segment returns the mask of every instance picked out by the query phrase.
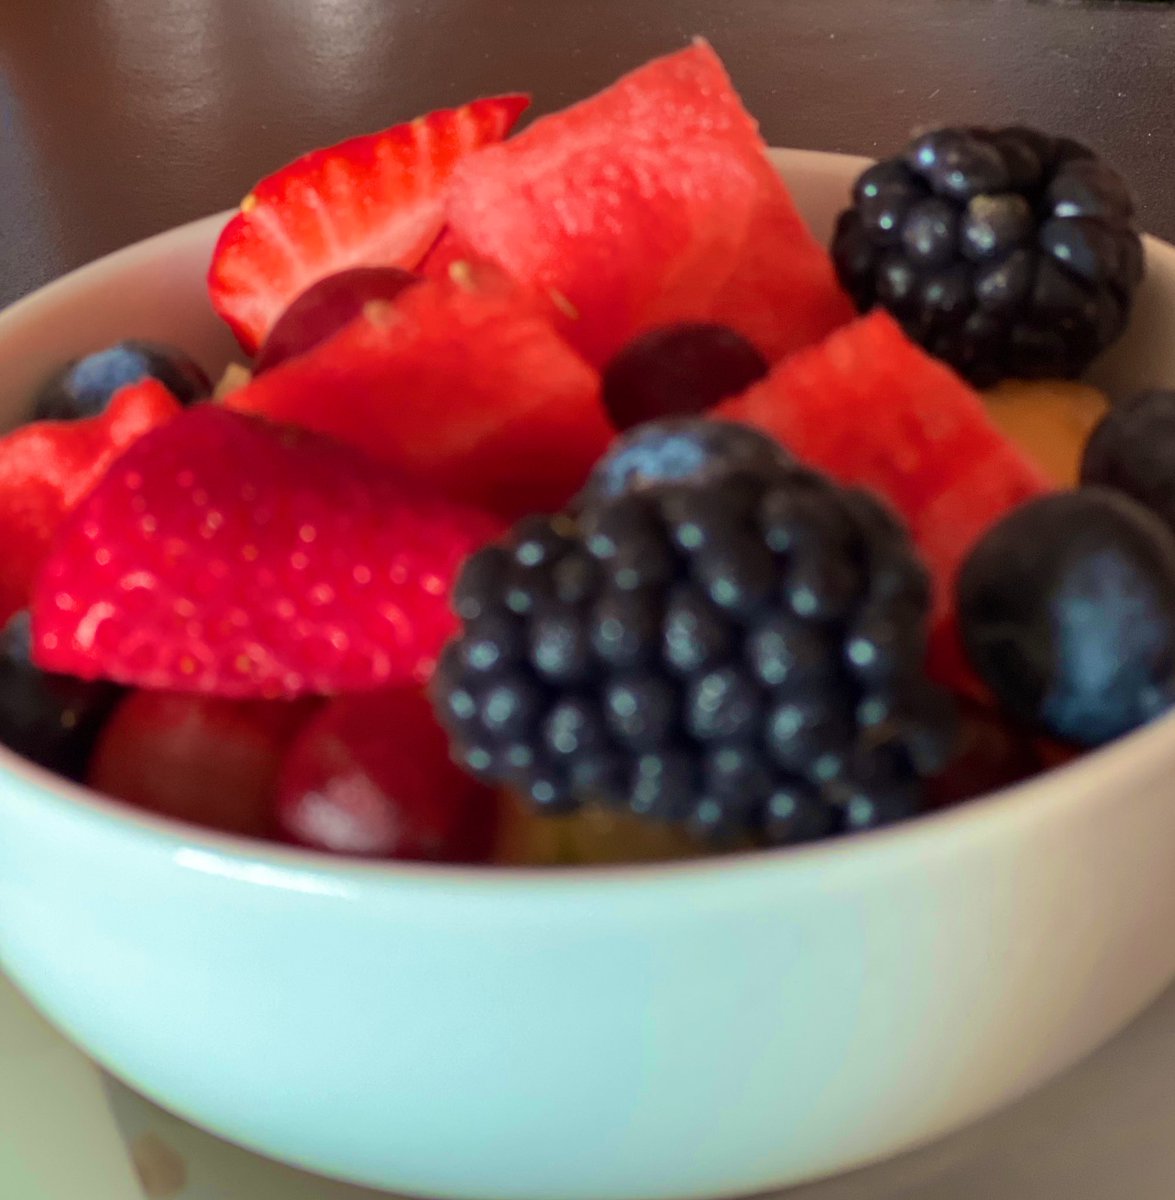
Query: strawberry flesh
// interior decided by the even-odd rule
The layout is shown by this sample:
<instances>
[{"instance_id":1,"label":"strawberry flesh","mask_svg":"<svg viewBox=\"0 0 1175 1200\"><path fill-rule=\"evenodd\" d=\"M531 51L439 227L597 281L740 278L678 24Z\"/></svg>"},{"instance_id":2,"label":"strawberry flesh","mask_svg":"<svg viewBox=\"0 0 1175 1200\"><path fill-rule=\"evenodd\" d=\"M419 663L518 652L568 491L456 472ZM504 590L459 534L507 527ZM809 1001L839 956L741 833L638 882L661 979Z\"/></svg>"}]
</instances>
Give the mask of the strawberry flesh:
<instances>
[{"instance_id":1,"label":"strawberry flesh","mask_svg":"<svg viewBox=\"0 0 1175 1200\"><path fill-rule=\"evenodd\" d=\"M0 541L5 549L0 570L0 625L28 603L35 576L48 552L53 535L63 519L106 472L110 464L137 438L180 413L181 405L161 382L149 379L120 389L103 412L93 417L71 420L33 422L0 439Z\"/></svg>"},{"instance_id":2,"label":"strawberry flesh","mask_svg":"<svg viewBox=\"0 0 1175 1200\"><path fill-rule=\"evenodd\" d=\"M210 406L201 406L142 439L121 458L59 530L32 598L34 657L43 669L140 686L248 698L364 690L426 677L455 624L446 597L466 554L501 532L500 522L476 510L429 496L369 458L325 438Z\"/></svg>"},{"instance_id":3,"label":"strawberry flesh","mask_svg":"<svg viewBox=\"0 0 1175 1200\"><path fill-rule=\"evenodd\" d=\"M228 323L246 352L254 353L283 311L318 279L353 266L416 267L442 229L448 183L457 163L470 152L505 136L529 102L523 95L509 95L479 100L456 109L438 111L378 133L358 137L307 154L259 182L223 230L213 255L207 284L214 309Z\"/></svg>"}]
</instances>

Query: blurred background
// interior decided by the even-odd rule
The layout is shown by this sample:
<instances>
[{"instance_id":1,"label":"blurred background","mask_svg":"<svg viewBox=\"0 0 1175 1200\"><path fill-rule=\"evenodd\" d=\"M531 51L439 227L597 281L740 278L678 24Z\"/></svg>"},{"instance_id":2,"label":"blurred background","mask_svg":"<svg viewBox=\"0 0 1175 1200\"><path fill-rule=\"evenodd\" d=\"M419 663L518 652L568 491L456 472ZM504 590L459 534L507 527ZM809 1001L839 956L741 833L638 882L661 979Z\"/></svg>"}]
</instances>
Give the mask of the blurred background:
<instances>
[{"instance_id":1,"label":"blurred background","mask_svg":"<svg viewBox=\"0 0 1175 1200\"><path fill-rule=\"evenodd\" d=\"M1049 3L1018 0L561 0L2 0L0 39L0 305L67 269L176 223L233 205L258 176L306 149L492 91L530 90L536 115L587 94L647 58L703 33L715 44L771 144L872 153L891 147L918 125L1026 121L1086 139L1109 156L1137 188L1144 223L1155 232L1175 236L1175 198L1164 167L1175 152L1175 125L1168 119L1170 66L1175 59L1175 11L1165 3Z\"/></svg>"}]
</instances>

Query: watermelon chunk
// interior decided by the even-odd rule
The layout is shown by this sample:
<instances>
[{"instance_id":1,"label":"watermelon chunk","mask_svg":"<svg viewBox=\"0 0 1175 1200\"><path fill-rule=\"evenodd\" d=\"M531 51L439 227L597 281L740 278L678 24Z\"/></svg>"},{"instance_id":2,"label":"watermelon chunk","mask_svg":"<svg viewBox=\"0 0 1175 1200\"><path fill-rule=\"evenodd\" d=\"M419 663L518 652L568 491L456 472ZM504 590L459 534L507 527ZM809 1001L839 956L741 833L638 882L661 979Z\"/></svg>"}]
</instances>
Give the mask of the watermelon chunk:
<instances>
[{"instance_id":1,"label":"watermelon chunk","mask_svg":"<svg viewBox=\"0 0 1175 1200\"><path fill-rule=\"evenodd\" d=\"M776 367L759 385L713 409L713 417L745 422L770 433L802 459L846 483L866 487L882 495L904 517L935 581L935 629L931 664L943 682L975 691L973 677L963 665L953 619L954 580L958 569L980 536L1011 509L1053 488L1048 477L993 424L979 395L953 372L912 343L888 314L878 311L856 321Z\"/></svg>"},{"instance_id":2,"label":"watermelon chunk","mask_svg":"<svg viewBox=\"0 0 1175 1200\"><path fill-rule=\"evenodd\" d=\"M464 268L406 289L394 303L376 303L317 347L263 374L224 400L228 406L333 436L429 484L431 489L511 518L531 512L559 510L579 488L614 434L599 399L599 376L557 334L531 299L492 268Z\"/></svg>"},{"instance_id":3,"label":"watermelon chunk","mask_svg":"<svg viewBox=\"0 0 1175 1200\"><path fill-rule=\"evenodd\" d=\"M496 263L551 300L553 318L569 341L593 363L601 364L634 335L654 325L685 319L721 319L743 332L775 359L821 336L853 315L838 285L827 253L812 237L768 159L754 120L746 113L717 55L699 40L685 50L650 62L594 97L541 120L508 142L474 152L455 169L447 209L451 232L476 255Z\"/></svg>"},{"instance_id":4,"label":"watermelon chunk","mask_svg":"<svg viewBox=\"0 0 1175 1200\"><path fill-rule=\"evenodd\" d=\"M776 361L823 338L858 315L840 286L829 254L810 234L777 170L764 158L758 165L758 192L745 242L734 269L707 312L708 318L736 329L760 349L769 360Z\"/></svg>"}]
</instances>

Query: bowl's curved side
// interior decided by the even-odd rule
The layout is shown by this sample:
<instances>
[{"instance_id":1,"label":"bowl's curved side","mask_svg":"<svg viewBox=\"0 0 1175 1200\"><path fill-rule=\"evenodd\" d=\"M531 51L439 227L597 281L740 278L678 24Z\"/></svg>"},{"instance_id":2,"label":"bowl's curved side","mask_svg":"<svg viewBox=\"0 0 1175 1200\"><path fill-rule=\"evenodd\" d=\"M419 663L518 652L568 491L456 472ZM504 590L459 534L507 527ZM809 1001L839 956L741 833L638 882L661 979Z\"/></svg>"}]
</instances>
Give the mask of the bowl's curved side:
<instances>
[{"instance_id":1,"label":"bowl's curved side","mask_svg":"<svg viewBox=\"0 0 1175 1200\"><path fill-rule=\"evenodd\" d=\"M0 958L46 1012L103 1063L154 1098L213 1130L272 1155L336 1175L423 1194L525 1200L633 1200L760 1191L888 1154L969 1120L1043 1080L1105 1039L1175 975L1175 807L1169 800L1171 721L1006 795L848 844L706 864L560 876L359 866L183 831L64 787L0 752ZM0 412L16 413L26 383L56 358L131 332L183 342L216 371L229 346L203 301L203 270L217 225L215 218L102 261L0 315L0 361L25 356L20 369L0 376ZM787 152L777 158L807 216L825 232L860 161ZM1175 251L1160 251L1160 284L1175 282ZM1175 378L1175 342L1168 342L1166 376Z\"/></svg>"},{"instance_id":2,"label":"bowl's curved side","mask_svg":"<svg viewBox=\"0 0 1175 1200\"><path fill-rule=\"evenodd\" d=\"M274 867L139 838L33 795L0 799L0 956L21 985L84 1048L129 1083L199 1124L280 1159L368 1184L424 1195L523 1200L632 1200L755 1192L832 1172L906 1148L975 1118L1045 1079L1103 1041L1158 992L1175 970L1175 814L1165 762L1123 778L1119 807L1087 802L1105 779L1073 777L1074 820L1023 820L1012 838L1000 824L920 860L870 850L815 862L764 861L754 870L699 875L672 887L604 877L585 887L499 888L396 874L342 880L327 873L279 874Z\"/></svg>"},{"instance_id":3,"label":"bowl's curved side","mask_svg":"<svg viewBox=\"0 0 1175 1200\"><path fill-rule=\"evenodd\" d=\"M0 428L10 426L23 414L39 384L64 362L130 337L180 344L215 378L238 351L229 331L212 316L203 284L212 248L228 214L216 214L160 234L85 265L0 311L0 338L5 370L0 386Z\"/></svg>"}]
</instances>

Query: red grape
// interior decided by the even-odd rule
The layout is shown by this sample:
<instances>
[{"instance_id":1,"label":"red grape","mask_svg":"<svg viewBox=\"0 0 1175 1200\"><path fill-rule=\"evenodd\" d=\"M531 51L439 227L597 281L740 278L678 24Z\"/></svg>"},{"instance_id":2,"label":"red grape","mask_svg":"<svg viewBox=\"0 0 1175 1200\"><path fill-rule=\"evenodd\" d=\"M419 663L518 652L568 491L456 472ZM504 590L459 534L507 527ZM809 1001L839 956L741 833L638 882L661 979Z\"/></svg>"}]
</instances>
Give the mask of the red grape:
<instances>
[{"instance_id":1,"label":"red grape","mask_svg":"<svg viewBox=\"0 0 1175 1200\"><path fill-rule=\"evenodd\" d=\"M419 276L396 267L357 267L327 276L309 287L294 300L274 325L257 354L253 368L258 374L312 349L360 314L365 305L373 301L392 301L407 287L419 280Z\"/></svg>"},{"instance_id":2,"label":"red grape","mask_svg":"<svg viewBox=\"0 0 1175 1200\"><path fill-rule=\"evenodd\" d=\"M702 413L727 397L737 395L769 372L769 363L753 345L732 329L713 323L683 323L651 329L622 348L603 370L602 400L614 425L620 432L649 420Z\"/></svg>"},{"instance_id":3,"label":"red grape","mask_svg":"<svg viewBox=\"0 0 1175 1200\"><path fill-rule=\"evenodd\" d=\"M325 851L365 857L462 862L486 860L492 853L501 809L496 795L461 772L450 760L448 742L422 693L405 688L336 698L301 731L283 766L278 792L277 824L289 841Z\"/></svg>"},{"instance_id":4,"label":"red grape","mask_svg":"<svg viewBox=\"0 0 1175 1200\"><path fill-rule=\"evenodd\" d=\"M132 692L118 707L99 738L86 779L92 788L156 813L212 829L257 837L272 835L272 805L284 752L297 731L317 707L317 701L240 701L216 697L152 691Z\"/></svg>"}]
</instances>

